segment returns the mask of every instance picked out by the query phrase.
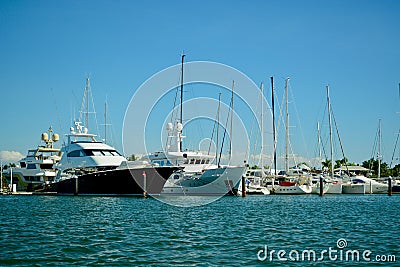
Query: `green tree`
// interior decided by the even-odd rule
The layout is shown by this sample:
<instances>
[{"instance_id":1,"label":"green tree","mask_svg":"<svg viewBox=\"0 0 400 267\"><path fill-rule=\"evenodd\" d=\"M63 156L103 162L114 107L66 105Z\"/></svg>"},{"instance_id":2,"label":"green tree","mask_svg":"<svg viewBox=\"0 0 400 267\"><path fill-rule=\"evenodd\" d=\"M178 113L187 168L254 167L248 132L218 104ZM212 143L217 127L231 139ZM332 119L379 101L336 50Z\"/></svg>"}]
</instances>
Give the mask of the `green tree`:
<instances>
[{"instance_id":1,"label":"green tree","mask_svg":"<svg viewBox=\"0 0 400 267\"><path fill-rule=\"evenodd\" d=\"M138 159L133 153L132 155L131 155L127 158L129 162L130 161L134 161Z\"/></svg>"}]
</instances>

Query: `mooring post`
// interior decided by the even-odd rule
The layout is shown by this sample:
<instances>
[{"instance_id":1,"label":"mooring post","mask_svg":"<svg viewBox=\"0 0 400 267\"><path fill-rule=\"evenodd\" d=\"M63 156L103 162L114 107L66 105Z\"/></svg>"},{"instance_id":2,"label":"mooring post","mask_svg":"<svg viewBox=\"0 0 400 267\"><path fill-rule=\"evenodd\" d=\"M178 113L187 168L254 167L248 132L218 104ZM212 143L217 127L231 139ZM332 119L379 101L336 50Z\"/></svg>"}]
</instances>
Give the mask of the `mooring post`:
<instances>
[{"instance_id":1,"label":"mooring post","mask_svg":"<svg viewBox=\"0 0 400 267\"><path fill-rule=\"evenodd\" d=\"M241 180L242 184L242 197L246 197L246 177L244 176L242 176L242 182Z\"/></svg>"},{"instance_id":2,"label":"mooring post","mask_svg":"<svg viewBox=\"0 0 400 267\"><path fill-rule=\"evenodd\" d=\"M143 197L145 197L146 199L147 195L147 176L145 171L144 170L142 176L143 174Z\"/></svg>"},{"instance_id":3,"label":"mooring post","mask_svg":"<svg viewBox=\"0 0 400 267\"><path fill-rule=\"evenodd\" d=\"M323 196L324 195L323 188L324 190L323 183L323 178L324 177L320 176L319 181L319 187L320 185L319 190L319 196Z\"/></svg>"}]
</instances>

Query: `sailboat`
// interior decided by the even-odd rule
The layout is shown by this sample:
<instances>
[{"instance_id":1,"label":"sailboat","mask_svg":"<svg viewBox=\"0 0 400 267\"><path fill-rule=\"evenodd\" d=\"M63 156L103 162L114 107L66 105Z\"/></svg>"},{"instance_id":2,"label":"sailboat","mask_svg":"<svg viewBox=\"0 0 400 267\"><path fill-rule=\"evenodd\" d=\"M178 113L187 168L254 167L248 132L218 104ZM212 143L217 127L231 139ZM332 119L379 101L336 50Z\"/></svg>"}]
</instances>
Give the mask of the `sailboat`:
<instances>
[{"instance_id":1,"label":"sailboat","mask_svg":"<svg viewBox=\"0 0 400 267\"><path fill-rule=\"evenodd\" d=\"M260 151L261 159L261 169L255 170L247 170L245 176L245 186L246 186L245 190L247 195L270 195L270 190L265 186L263 184L266 179L264 168L264 140L263 107L264 97L263 86L262 82L260 88L261 92L261 153ZM242 183L240 183L237 193L241 197L243 193Z\"/></svg>"},{"instance_id":2,"label":"sailboat","mask_svg":"<svg viewBox=\"0 0 400 267\"><path fill-rule=\"evenodd\" d=\"M234 195L240 180L245 170L245 167L239 166L221 166L218 161L216 164L211 163L215 158L216 162L218 158L199 151L182 150L183 132L183 89L184 59L185 55L182 55L181 68L180 99L180 119L174 123L171 122L167 124L168 138L171 142L171 145L167 147L166 151L161 151L149 154L144 159L161 166L178 166L181 170L174 173L169 177L162 190L160 195L191 196L203 196L207 195L216 196L221 196L227 194Z\"/></svg>"},{"instance_id":3,"label":"sailboat","mask_svg":"<svg viewBox=\"0 0 400 267\"><path fill-rule=\"evenodd\" d=\"M376 181L380 179L381 179L381 161L382 157L381 152L381 148L382 128L381 121L379 118L377 137L378 141L377 143L378 147L377 152L378 168L377 180L367 177L363 175L359 174L353 177L352 178L352 183L364 184L366 194L383 194L388 192L388 184Z\"/></svg>"},{"instance_id":4,"label":"sailboat","mask_svg":"<svg viewBox=\"0 0 400 267\"><path fill-rule=\"evenodd\" d=\"M273 194L309 194L312 192L312 188L311 184L310 177L305 176L301 175L295 175L295 170L289 170L289 123L288 100L288 88L289 78L287 78L285 87L286 103L286 121L285 125L286 131L286 138L285 161L285 177L281 180L277 186L273 188Z\"/></svg>"}]
</instances>

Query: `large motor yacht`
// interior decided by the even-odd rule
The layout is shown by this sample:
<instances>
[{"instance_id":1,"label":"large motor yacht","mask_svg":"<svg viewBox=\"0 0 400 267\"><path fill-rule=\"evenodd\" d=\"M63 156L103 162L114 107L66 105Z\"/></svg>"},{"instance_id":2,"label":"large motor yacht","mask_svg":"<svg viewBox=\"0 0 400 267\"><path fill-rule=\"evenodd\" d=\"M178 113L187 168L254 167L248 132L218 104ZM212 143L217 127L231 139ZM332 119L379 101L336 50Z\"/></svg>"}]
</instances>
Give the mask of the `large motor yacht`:
<instances>
[{"instance_id":1,"label":"large motor yacht","mask_svg":"<svg viewBox=\"0 0 400 267\"><path fill-rule=\"evenodd\" d=\"M56 171L53 167L61 158L61 150L58 148L54 148L54 143L59 141L59 135L53 132L51 125L47 133L42 133L41 138L45 145L40 145L35 149L30 149L25 157L19 161L16 167L9 168L4 171L4 176L7 180L7 184L12 185L11 191L20 191L29 192L33 191L35 187L39 186L45 182L55 181Z\"/></svg>"}]
</instances>

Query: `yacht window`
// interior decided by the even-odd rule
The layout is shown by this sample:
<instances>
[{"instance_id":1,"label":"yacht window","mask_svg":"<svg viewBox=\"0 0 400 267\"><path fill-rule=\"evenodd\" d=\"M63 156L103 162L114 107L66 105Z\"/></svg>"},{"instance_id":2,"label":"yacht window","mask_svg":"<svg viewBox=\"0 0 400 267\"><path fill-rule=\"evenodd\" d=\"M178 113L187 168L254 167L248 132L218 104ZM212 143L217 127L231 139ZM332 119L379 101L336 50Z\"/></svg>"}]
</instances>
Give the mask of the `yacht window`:
<instances>
[{"instance_id":1,"label":"yacht window","mask_svg":"<svg viewBox=\"0 0 400 267\"><path fill-rule=\"evenodd\" d=\"M206 163L207 164L209 164L209 160L207 158Z\"/></svg>"},{"instance_id":2,"label":"yacht window","mask_svg":"<svg viewBox=\"0 0 400 267\"><path fill-rule=\"evenodd\" d=\"M110 153L114 156L120 156L120 154L116 151L110 151Z\"/></svg>"},{"instance_id":3,"label":"yacht window","mask_svg":"<svg viewBox=\"0 0 400 267\"><path fill-rule=\"evenodd\" d=\"M103 156L102 152L100 151L91 151L94 157L95 156Z\"/></svg>"},{"instance_id":4,"label":"yacht window","mask_svg":"<svg viewBox=\"0 0 400 267\"><path fill-rule=\"evenodd\" d=\"M40 164L40 168L43 169L52 169L52 166L54 165L50 164Z\"/></svg>"},{"instance_id":5,"label":"yacht window","mask_svg":"<svg viewBox=\"0 0 400 267\"><path fill-rule=\"evenodd\" d=\"M27 167L27 169L36 169L36 165L34 164L28 164Z\"/></svg>"},{"instance_id":6,"label":"yacht window","mask_svg":"<svg viewBox=\"0 0 400 267\"><path fill-rule=\"evenodd\" d=\"M69 152L67 156L70 157L82 157L86 156L86 153L82 150L74 150L76 151Z\"/></svg>"},{"instance_id":7,"label":"yacht window","mask_svg":"<svg viewBox=\"0 0 400 267\"><path fill-rule=\"evenodd\" d=\"M22 168L26 168L26 163L24 162L20 162L21 169Z\"/></svg>"},{"instance_id":8,"label":"yacht window","mask_svg":"<svg viewBox=\"0 0 400 267\"><path fill-rule=\"evenodd\" d=\"M200 164L201 160L199 159L197 159L195 164Z\"/></svg>"},{"instance_id":9,"label":"yacht window","mask_svg":"<svg viewBox=\"0 0 400 267\"><path fill-rule=\"evenodd\" d=\"M186 158L183 163L184 164L188 164L189 162L188 158L187 160Z\"/></svg>"},{"instance_id":10,"label":"yacht window","mask_svg":"<svg viewBox=\"0 0 400 267\"><path fill-rule=\"evenodd\" d=\"M205 160L203 158L201 161L201 164L204 164L205 162Z\"/></svg>"},{"instance_id":11,"label":"yacht window","mask_svg":"<svg viewBox=\"0 0 400 267\"><path fill-rule=\"evenodd\" d=\"M113 156L111 152L109 151L102 151L103 155L108 156Z\"/></svg>"},{"instance_id":12,"label":"yacht window","mask_svg":"<svg viewBox=\"0 0 400 267\"><path fill-rule=\"evenodd\" d=\"M195 163L195 159L191 159L190 162L190 164L194 164Z\"/></svg>"}]
</instances>

